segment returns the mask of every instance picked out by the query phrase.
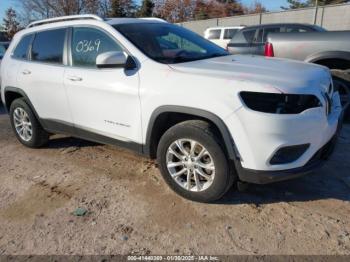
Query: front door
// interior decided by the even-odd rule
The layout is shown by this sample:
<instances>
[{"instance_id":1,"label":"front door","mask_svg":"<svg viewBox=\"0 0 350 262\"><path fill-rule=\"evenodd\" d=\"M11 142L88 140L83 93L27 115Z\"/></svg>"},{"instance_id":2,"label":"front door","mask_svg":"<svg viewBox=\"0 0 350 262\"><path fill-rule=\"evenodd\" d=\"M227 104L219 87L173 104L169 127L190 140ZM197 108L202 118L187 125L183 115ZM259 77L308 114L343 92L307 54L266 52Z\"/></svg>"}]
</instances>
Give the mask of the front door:
<instances>
[{"instance_id":1,"label":"front door","mask_svg":"<svg viewBox=\"0 0 350 262\"><path fill-rule=\"evenodd\" d=\"M96 59L99 54L112 51L125 51L111 35L97 28L79 27L72 28L71 47L71 67L67 68L65 72L64 82L66 87L74 121L75 127L83 133L83 137L87 134L92 136L97 135L98 141L102 137L115 139L120 141L127 142L141 143L141 118L139 94L139 79L137 70L131 71L127 71L123 68L112 68L98 69L96 66Z\"/></svg>"}]
</instances>

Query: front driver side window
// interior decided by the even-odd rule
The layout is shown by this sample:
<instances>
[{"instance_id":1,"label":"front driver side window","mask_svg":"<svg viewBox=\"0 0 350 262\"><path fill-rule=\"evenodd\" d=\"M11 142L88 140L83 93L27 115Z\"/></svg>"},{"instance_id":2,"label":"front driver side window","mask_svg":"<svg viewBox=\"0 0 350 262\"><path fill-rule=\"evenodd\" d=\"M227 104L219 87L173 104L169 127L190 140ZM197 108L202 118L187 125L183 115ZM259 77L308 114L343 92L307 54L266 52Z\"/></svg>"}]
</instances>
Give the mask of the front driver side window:
<instances>
[{"instance_id":1,"label":"front driver side window","mask_svg":"<svg viewBox=\"0 0 350 262\"><path fill-rule=\"evenodd\" d=\"M97 29L91 28L73 28L73 33L71 49L72 51L72 65L79 67L96 68L96 59L98 55L106 52L115 51L123 51L122 47L115 42L112 38L105 33Z\"/></svg>"}]
</instances>

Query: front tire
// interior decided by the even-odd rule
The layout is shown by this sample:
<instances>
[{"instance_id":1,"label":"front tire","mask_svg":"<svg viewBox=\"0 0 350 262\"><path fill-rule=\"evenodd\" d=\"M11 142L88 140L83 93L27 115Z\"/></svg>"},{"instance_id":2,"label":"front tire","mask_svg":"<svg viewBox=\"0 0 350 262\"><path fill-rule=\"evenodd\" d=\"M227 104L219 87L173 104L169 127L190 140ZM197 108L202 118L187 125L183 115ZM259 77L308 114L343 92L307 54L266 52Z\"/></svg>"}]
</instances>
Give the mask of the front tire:
<instances>
[{"instance_id":1,"label":"front tire","mask_svg":"<svg viewBox=\"0 0 350 262\"><path fill-rule=\"evenodd\" d=\"M32 110L23 98L20 98L13 101L10 107L10 115L11 125L13 130L16 135L17 139L24 145L31 148L37 148L41 147L47 143L49 139L49 134L44 130L35 116Z\"/></svg>"},{"instance_id":2,"label":"front tire","mask_svg":"<svg viewBox=\"0 0 350 262\"><path fill-rule=\"evenodd\" d=\"M344 119L349 120L350 120L350 105L349 107L350 101L350 73L347 72L342 70L331 70L333 81L334 86L339 92L342 106L344 107Z\"/></svg>"},{"instance_id":3,"label":"front tire","mask_svg":"<svg viewBox=\"0 0 350 262\"><path fill-rule=\"evenodd\" d=\"M234 181L234 176L230 171L229 163L221 145L220 141L214 130L209 123L202 121L193 120L183 122L174 126L165 132L159 143L157 153L157 158L161 173L167 184L178 194L190 200L201 202L211 202L220 199L228 190L232 185Z\"/></svg>"}]
</instances>

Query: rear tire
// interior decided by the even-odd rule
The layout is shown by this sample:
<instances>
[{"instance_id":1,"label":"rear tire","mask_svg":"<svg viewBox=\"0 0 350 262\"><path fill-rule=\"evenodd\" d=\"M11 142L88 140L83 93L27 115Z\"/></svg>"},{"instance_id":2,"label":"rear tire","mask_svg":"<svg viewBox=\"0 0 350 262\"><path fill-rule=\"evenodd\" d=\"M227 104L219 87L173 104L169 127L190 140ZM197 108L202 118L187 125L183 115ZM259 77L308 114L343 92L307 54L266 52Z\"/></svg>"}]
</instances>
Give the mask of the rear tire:
<instances>
[{"instance_id":1,"label":"rear tire","mask_svg":"<svg viewBox=\"0 0 350 262\"><path fill-rule=\"evenodd\" d=\"M12 128L18 140L24 145L31 148L38 148L43 146L48 143L49 138L49 134L44 130L35 116L31 108L29 107L24 98L20 98L13 101L10 107L10 120Z\"/></svg>"},{"instance_id":2,"label":"rear tire","mask_svg":"<svg viewBox=\"0 0 350 262\"><path fill-rule=\"evenodd\" d=\"M162 175L167 184L178 194L190 200L201 202L212 202L219 199L231 188L236 177L231 172L229 163L219 139L214 130L207 122L195 120L180 123L172 127L164 133L159 143L157 153L157 159L160 169Z\"/></svg>"}]
</instances>

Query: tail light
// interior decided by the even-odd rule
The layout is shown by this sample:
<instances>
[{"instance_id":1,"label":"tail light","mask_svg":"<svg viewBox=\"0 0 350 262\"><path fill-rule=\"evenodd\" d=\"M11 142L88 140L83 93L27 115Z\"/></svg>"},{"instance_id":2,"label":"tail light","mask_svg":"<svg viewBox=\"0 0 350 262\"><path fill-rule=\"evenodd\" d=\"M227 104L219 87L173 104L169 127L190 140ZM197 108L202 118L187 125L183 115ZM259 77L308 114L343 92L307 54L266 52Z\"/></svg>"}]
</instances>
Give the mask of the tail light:
<instances>
[{"instance_id":1,"label":"tail light","mask_svg":"<svg viewBox=\"0 0 350 262\"><path fill-rule=\"evenodd\" d=\"M268 57L274 57L274 51L272 43L267 42L265 45L265 56Z\"/></svg>"}]
</instances>

